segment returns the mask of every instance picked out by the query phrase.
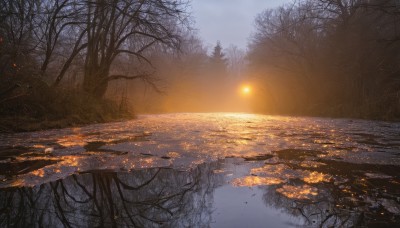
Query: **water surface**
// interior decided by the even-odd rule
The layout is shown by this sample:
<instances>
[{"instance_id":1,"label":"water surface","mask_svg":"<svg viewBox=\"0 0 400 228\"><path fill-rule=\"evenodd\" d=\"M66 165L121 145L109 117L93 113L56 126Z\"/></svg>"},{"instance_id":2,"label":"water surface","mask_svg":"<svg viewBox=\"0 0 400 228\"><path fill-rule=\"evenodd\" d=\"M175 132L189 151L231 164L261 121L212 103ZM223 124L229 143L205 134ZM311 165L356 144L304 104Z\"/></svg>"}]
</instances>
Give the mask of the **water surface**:
<instances>
[{"instance_id":1,"label":"water surface","mask_svg":"<svg viewBox=\"0 0 400 228\"><path fill-rule=\"evenodd\" d=\"M301 118L229 113L207 114L173 114L140 116L137 120L125 122L92 125L80 128L72 128L37 132L0 135L0 226L37 227L97 227L242 227L247 226L258 227L345 226L400 226L400 124L396 123L343 119Z\"/></svg>"}]
</instances>

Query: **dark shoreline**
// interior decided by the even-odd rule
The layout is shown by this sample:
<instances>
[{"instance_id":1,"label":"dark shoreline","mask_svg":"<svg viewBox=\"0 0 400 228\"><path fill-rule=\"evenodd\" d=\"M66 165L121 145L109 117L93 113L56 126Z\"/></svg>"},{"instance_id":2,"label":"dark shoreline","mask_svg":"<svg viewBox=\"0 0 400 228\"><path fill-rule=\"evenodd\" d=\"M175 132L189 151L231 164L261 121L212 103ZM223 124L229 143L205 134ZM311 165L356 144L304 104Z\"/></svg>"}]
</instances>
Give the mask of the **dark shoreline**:
<instances>
[{"instance_id":1,"label":"dark shoreline","mask_svg":"<svg viewBox=\"0 0 400 228\"><path fill-rule=\"evenodd\" d=\"M55 120L39 120L27 117L4 117L0 118L0 133L10 133L26 132L43 131L41 130L59 129L73 127L80 127L93 124L104 123L110 123L123 121L127 121L136 118L133 116L131 117L124 117L94 120L83 120L76 117L68 117L63 119Z\"/></svg>"},{"instance_id":2,"label":"dark shoreline","mask_svg":"<svg viewBox=\"0 0 400 228\"><path fill-rule=\"evenodd\" d=\"M36 119L32 117L26 116L10 116L0 117L0 133L7 133L30 132L46 130L53 129L59 129L73 127L80 127L93 124L104 123L109 123L132 120L138 117L134 114L128 113L118 114L115 116L102 116L98 113L91 113L98 117L91 119L85 119L80 117L76 115L69 116L64 118L56 119ZM347 116L337 115L315 115L299 114L295 115L285 114L257 113L253 113L255 114L277 116L281 116L305 118L315 118L338 119L363 120L368 121L380 121L384 122L395 123L400 122L400 119L396 118L364 118L351 115ZM145 113L148 114L168 114L166 113Z\"/></svg>"}]
</instances>

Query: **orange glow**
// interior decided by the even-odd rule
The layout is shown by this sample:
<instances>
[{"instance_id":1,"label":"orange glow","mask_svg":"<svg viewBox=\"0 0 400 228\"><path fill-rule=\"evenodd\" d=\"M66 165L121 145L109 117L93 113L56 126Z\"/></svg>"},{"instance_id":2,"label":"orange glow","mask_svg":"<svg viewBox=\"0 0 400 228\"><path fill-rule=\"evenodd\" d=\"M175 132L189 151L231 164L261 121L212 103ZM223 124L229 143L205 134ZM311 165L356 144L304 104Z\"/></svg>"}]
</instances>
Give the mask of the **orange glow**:
<instances>
[{"instance_id":1,"label":"orange glow","mask_svg":"<svg viewBox=\"0 0 400 228\"><path fill-rule=\"evenodd\" d=\"M58 144L59 144L65 147L82 146L82 147L86 145L85 138L83 135L79 134L74 134L76 135L67 135L59 139L58 140Z\"/></svg>"},{"instance_id":2,"label":"orange glow","mask_svg":"<svg viewBox=\"0 0 400 228\"><path fill-rule=\"evenodd\" d=\"M316 196L318 195L318 191L315 187L307 186L309 185L297 186L285 185L275 191L291 199L298 199L300 200L305 199L309 199L314 196Z\"/></svg>"},{"instance_id":3,"label":"orange glow","mask_svg":"<svg viewBox=\"0 0 400 228\"><path fill-rule=\"evenodd\" d=\"M43 169L37 169L39 170L35 170L31 172L33 175L40 177L44 177L45 172L44 171Z\"/></svg>"},{"instance_id":4,"label":"orange glow","mask_svg":"<svg viewBox=\"0 0 400 228\"><path fill-rule=\"evenodd\" d=\"M304 177L303 178L304 181L308 183L314 183L325 182L329 182L330 180L330 176L322 173L316 172L310 172L309 174Z\"/></svg>"},{"instance_id":5,"label":"orange glow","mask_svg":"<svg viewBox=\"0 0 400 228\"><path fill-rule=\"evenodd\" d=\"M232 182L232 185L236 187L249 187L265 185L275 185L283 183L283 180L277 178L269 177L268 177L248 176L247 177L234 179Z\"/></svg>"},{"instance_id":6,"label":"orange glow","mask_svg":"<svg viewBox=\"0 0 400 228\"><path fill-rule=\"evenodd\" d=\"M252 90L252 88L248 85L242 85L241 90L242 95L247 95L251 94Z\"/></svg>"}]
</instances>

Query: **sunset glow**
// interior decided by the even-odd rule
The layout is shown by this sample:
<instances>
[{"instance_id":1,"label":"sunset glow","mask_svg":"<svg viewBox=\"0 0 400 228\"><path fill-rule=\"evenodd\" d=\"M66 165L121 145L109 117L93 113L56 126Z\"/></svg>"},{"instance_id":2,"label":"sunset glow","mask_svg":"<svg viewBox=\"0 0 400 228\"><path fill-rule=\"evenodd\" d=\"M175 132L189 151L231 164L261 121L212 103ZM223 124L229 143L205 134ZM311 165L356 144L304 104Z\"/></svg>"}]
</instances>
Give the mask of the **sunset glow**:
<instances>
[{"instance_id":1,"label":"sunset glow","mask_svg":"<svg viewBox=\"0 0 400 228\"><path fill-rule=\"evenodd\" d=\"M400 0L246 0L120 0L0 0L0 42L0 227L72 227L233 227L400 227L400 14Z\"/></svg>"},{"instance_id":2,"label":"sunset glow","mask_svg":"<svg viewBox=\"0 0 400 228\"><path fill-rule=\"evenodd\" d=\"M243 85L241 88L241 92L243 95L247 95L251 94L251 90L252 91L250 86L248 85Z\"/></svg>"}]
</instances>

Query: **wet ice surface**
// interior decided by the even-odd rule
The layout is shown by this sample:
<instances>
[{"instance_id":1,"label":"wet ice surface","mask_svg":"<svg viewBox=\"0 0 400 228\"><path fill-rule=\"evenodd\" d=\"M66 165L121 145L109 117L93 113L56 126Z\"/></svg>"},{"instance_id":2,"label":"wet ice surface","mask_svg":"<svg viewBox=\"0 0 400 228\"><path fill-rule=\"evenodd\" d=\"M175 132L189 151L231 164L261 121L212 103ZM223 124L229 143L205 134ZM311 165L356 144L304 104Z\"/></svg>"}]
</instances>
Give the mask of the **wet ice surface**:
<instances>
[{"instance_id":1,"label":"wet ice surface","mask_svg":"<svg viewBox=\"0 0 400 228\"><path fill-rule=\"evenodd\" d=\"M0 204L0 208L10 208L0 212L0 226L14 223L19 226L42 225L98 226L181 227L194 226L231 227L252 224L256 227L261 227L274 221L274 227L302 226L339 226L400 225L400 123L339 119L283 117L232 113L211 114L172 114L140 116L136 121L92 125L84 127L28 133L0 135ZM1 224L7 218L9 223Z\"/></svg>"}]
</instances>

